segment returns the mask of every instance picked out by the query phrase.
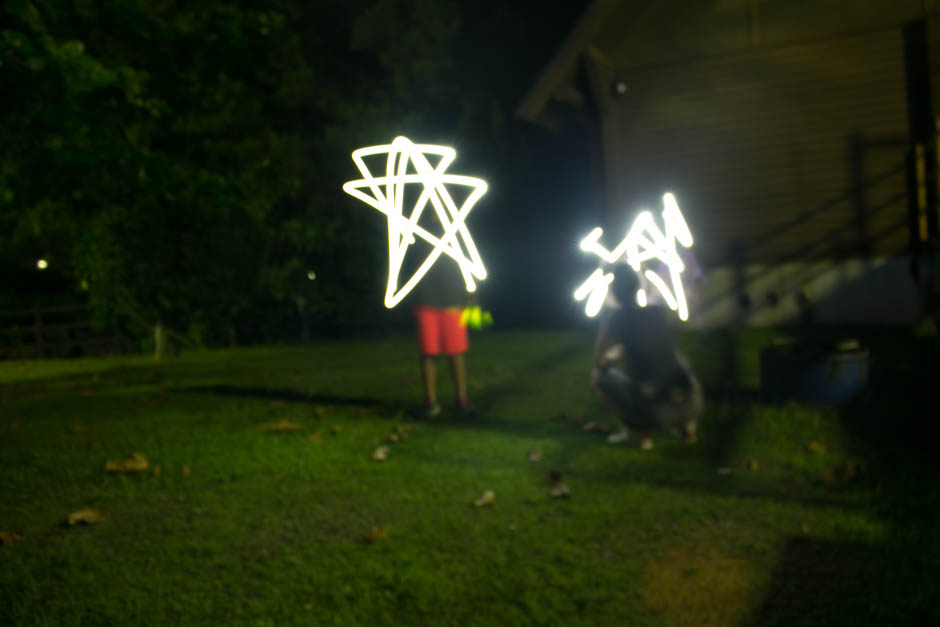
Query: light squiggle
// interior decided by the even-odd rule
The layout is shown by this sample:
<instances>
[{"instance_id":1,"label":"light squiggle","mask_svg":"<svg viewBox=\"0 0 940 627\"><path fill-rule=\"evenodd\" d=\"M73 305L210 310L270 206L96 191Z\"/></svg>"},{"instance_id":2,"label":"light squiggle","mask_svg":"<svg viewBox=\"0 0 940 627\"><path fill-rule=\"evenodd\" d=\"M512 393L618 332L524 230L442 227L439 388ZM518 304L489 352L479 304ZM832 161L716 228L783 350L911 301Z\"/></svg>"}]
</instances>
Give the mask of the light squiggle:
<instances>
[{"instance_id":1,"label":"light squiggle","mask_svg":"<svg viewBox=\"0 0 940 627\"><path fill-rule=\"evenodd\" d=\"M345 183L343 187L344 191L385 214L388 219L389 274L384 306L391 308L398 304L420 281L443 253L457 263L469 293L476 290L475 280L483 280L488 275L464 221L469 211L488 189L486 182L478 178L445 173L446 168L455 160L456 151L449 147L412 143L408 138L398 136L391 144L358 149L351 154L363 178ZM399 276L407 247L414 243L416 235L432 245L433 249L411 278L398 288ZM436 236L417 224L429 202L443 227L443 236ZM423 188L408 218L403 215L404 194L407 183L419 183ZM364 162L364 157L387 154L385 176L374 177ZM460 185L470 187L471 191L459 209L447 189L445 185ZM432 167L426 155L440 156L436 167ZM409 164L413 165L413 172L409 172Z\"/></svg>"},{"instance_id":2,"label":"light squiggle","mask_svg":"<svg viewBox=\"0 0 940 627\"><path fill-rule=\"evenodd\" d=\"M627 262L637 273L644 277L659 291L667 305L684 321L688 319L688 308L680 275L685 268L676 248L677 241L688 249L693 246L693 238L673 194L667 192L663 197L664 210L662 214L665 233L659 229L650 211L644 210L636 218L626 236L613 251L609 251L598 242L604 231L599 227L592 230L580 243L581 250L595 254L608 264L612 264L625 257ZM575 291L574 296L577 301L586 300L585 313L591 318L598 314L606 298L613 276L598 269ZM659 275L648 269L641 272L642 264L651 259L660 260L668 269L672 285L671 289ZM646 306L648 297L642 288L637 291L637 303L642 307Z\"/></svg>"}]
</instances>

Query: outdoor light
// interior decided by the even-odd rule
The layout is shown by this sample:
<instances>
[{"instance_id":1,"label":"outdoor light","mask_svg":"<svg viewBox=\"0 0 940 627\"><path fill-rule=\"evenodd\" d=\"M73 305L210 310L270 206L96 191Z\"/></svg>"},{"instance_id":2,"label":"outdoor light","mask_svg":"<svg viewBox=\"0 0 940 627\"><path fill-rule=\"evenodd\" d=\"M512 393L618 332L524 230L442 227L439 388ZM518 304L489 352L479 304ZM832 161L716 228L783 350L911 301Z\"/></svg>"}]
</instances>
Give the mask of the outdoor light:
<instances>
[{"instance_id":1,"label":"outdoor light","mask_svg":"<svg viewBox=\"0 0 940 627\"><path fill-rule=\"evenodd\" d=\"M667 305L684 321L688 319L688 308L680 276L685 267L676 249L676 242L689 249L693 244L693 238L673 194L667 192L663 197L664 208L662 215L665 232L659 229L650 211L644 210L636 218L626 236L613 251L609 251L598 242L604 231L599 227L592 230L580 243L581 250L598 255L606 264L613 264L624 258L627 263L659 291ZM577 301L586 300L585 313L590 317L596 316L602 307L614 275L598 269L573 293ZM644 269L642 264L653 259L658 260L668 269L671 287L656 273L649 269ZM646 307L648 300L646 292L641 287L636 294L637 304L641 307Z\"/></svg>"},{"instance_id":2,"label":"outdoor light","mask_svg":"<svg viewBox=\"0 0 940 627\"><path fill-rule=\"evenodd\" d=\"M38 259L36 263L37 268L41 270L46 269L48 266L48 262L44 259Z\"/></svg>"},{"instance_id":3,"label":"outdoor light","mask_svg":"<svg viewBox=\"0 0 940 627\"><path fill-rule=\"evenodd\" d=\"M389 273L385 301L385 307L393 308L416 286L442 254L449 256L458 266L468 291L476 291L476 281L485 279L487 274L469 231L464 222L467 214L487 190L486 182L478 178L444 173L455 158L456 151L449 147L412 143L409 139L399 136L389 145L360 148L352 153L352 158L364 178L344 183L344 191L386 215L388 220ZM408 246L415 243L415 235L424 240L434 248L410 279L399 288L399 274ZM429 203L443 227L443 235L439 238L417 224ZM422 189L408 217L403 216L405 187L409 183L421 184ZM387 154L384 176L373 176L364 162L363 157ZM472 189L459 208L448 191L446 185L460 185ZM436 168L428 161L427 154L440 156ZM409 173L409 163L414 169Z\"/></svg>"},{"instance_id":4,"label":"outdoor light","mask_svg":"<svg viewBox=\"0 0 940 627\"><path fill-rule=\"evenodd\" d=\"M312 281L316 279L317 275L316 275L315 271L311 270L307 272L307 278Z\"/></svg>"}]
</instances>

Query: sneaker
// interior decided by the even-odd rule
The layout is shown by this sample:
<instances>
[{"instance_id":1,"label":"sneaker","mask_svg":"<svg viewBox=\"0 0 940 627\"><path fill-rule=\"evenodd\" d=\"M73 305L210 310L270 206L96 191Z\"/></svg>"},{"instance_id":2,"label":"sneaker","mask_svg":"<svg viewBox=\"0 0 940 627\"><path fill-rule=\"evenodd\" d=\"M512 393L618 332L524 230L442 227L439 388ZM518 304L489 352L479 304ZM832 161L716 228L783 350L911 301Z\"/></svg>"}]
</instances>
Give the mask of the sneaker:
<instances>
[{"instance_id":1,"label":"sneaker","mask_svg":"<svg viewBox=\"0 0 940 627\"><path fill-rule=\"evenodd\" d=\"M619 444L625 442L629 439L629 431L625 428L621 429L621 430L611 434L607 438L607 442L611 444Z\"/></svg>"},{"instance_id":2,"label":"sneaker","mask_svg":"<svg viewBox=\"0 0 940 627\"><path fill-rule=\"evenodd\" d=\"M441 406L437 403L430 404L426 403L412 411L415 418L422 419L428 419L439 415L442 411Z\"/></svg>"}]
</instances>

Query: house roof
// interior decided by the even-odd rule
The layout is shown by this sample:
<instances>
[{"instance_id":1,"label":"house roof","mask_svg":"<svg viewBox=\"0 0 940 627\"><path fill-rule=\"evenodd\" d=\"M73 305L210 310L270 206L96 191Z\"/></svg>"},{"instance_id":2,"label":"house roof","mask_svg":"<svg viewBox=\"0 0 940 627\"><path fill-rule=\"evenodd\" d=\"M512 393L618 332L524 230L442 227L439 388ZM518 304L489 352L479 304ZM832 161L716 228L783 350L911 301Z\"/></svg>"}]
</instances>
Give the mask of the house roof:
<instances>
[{"instance_id":1,"label":"house roof","mask_svg":"<svg viewBox=\"0 0 940 627\"><path fill-rule=\"evenodd\" d=\"M589 48L594 37L612 12L622 4L623 0L593 0L582 15L576 26L571 32L560 49L544 69L535 83L527 92L515 112L516 117L535 123L545 123L540 119L553 96L562 89L566 82L570 82L577 69L579 58Z\"/></svg>"}]
</instances>

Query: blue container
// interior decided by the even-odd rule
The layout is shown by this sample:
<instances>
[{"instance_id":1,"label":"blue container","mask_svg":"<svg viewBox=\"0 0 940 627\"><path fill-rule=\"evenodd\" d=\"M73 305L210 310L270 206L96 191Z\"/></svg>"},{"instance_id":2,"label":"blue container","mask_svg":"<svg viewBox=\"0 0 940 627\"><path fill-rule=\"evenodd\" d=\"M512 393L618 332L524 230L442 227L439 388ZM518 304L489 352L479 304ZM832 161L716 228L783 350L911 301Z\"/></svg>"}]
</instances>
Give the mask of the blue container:
<instances>
[{"instance_id":1,"label":"blue container","mask_svg":"<svg viewBox=\"0 0 940 627\"><path fill-rule=\"evenodd\" d=\"M868 350L860 348L857 341L845 341L834 349L796 343L785 343L765 349L760 353L761 375L761 392L765 402L778 403L794 400L818 406L836 406L848 402L858 394L868 382L870 357Z\"/></svg>"}]
</instances>

